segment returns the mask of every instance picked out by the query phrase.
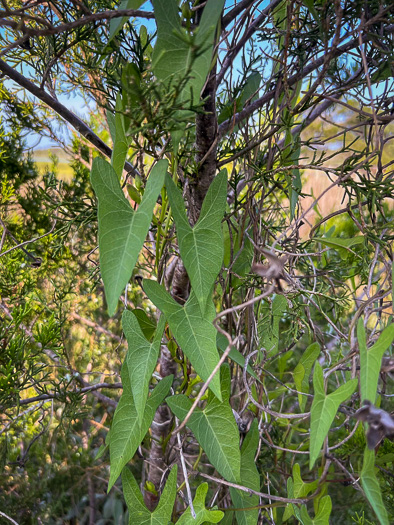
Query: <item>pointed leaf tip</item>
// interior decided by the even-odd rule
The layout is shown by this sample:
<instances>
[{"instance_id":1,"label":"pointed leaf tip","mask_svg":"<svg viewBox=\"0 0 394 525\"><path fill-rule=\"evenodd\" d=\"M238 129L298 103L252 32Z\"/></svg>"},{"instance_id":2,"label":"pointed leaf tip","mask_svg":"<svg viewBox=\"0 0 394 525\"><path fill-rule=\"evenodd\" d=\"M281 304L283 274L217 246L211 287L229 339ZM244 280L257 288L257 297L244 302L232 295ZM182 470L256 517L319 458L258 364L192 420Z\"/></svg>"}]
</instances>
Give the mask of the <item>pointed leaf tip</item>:
<instances>
[{"instance_id":1,"label":"pointed leaf tip","mask_svg":"<svg viewBox=\"0 0 394 525\"><path fill-rule=\"evenodd\" d=\"M108 307L108 311L111 316L115 313L119 297L123 291L131 276L140 251L143 246L151 221L154 208L164 182L164 178L168 165L168 160L159 160L151 171L140 206L135 212L124 195L117 175L113 167L106 161L100 158L96 158L93 163L91 175L91 182L98 200L98 215L100 266Z\"/></svg>"}]
</instances>

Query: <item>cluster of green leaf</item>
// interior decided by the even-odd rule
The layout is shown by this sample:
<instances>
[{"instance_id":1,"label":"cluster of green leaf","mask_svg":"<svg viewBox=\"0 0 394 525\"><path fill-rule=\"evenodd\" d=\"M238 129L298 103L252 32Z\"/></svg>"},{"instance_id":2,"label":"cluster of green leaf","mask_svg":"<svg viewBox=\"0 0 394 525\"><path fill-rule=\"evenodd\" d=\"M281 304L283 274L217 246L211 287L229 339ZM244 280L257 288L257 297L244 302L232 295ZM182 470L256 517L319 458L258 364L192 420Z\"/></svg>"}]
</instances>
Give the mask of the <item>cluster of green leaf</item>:
<instances>
[{"instance_id":1,"label":"cluster of green leaf","mask_svg":"<svg viewBox=\"0 0 394 525\"><path fill-rule=\"evenodd\" d=\"M16 163L0 162L1 190L0 347L1 458L5 473L0 496L0 507L21 523L155 523L251 525L259 523L366 523L374 519L385 525L393 521L393 443L386 440L375 450L368 449L365 436L369 426L357 423L357 412L365 400L390 413L391 365L385 367L394 337L392 318L392 212L385 200L392 197L390 142L363 105L365 79L346 84L363 61L350 54L336 58L329 44L344 34L351 38L361 19L376 17L387 7L387 22L392 14L386 2L372 2L366 13L360 2L276 2L258 32L265 54L258 58L256 38L243 51L242 71L234 81L234 61L215 102L218 121L215 139L200 157L201 119L210 117L200 96L210 74L227 59L218 52L225 1L208 0L201 13L200 2L152 1L156 33L123 17L113 18L108 27L88 25L37 39L31 53L41 78L54 55L74 62L67 75L56 62L66 89L87 84L85 96L94 95L99 111L91 128L113 146L110 162L75 138L71 180L58 179L56 163L42 177L29 157L24 157L21 133L2 130L4 159L17 150ZM305 211L303 179L320 171L342 191L346 204L333 214L321 214L321 193L313 204L316 222L306 235L301 233L302 224L313 220ZM338 136L336 122L325 124L323 140L298 125L328 92L339 98L350 89L346 110L357 113L334 112L340 121L340 147L331 151L328 144ZM370 23L368 61L373 83L387 77L376 64L391 40L384 37L375 45L381 30ZM21 129L33 127L34 115L21 114L23 107L5 94L5 103ZM298 71L326 53L325 76L297 77ZM63 3L55 15L66 24L81 15L75 3ZM260 89L268 99L252 117L243 120L238 116L259 98ZM217 161L208 181L202 181L204 160L217 148ZM84 2L88 8L112 9L112 1ZM143 1L124 0L119 9L140 9ZM376 95L376 108L384 107L385 98ZM135 163L130 173L124 171L126 161ZM351 135L359 124L363 137Z\"/></svg>"}]
</instances>

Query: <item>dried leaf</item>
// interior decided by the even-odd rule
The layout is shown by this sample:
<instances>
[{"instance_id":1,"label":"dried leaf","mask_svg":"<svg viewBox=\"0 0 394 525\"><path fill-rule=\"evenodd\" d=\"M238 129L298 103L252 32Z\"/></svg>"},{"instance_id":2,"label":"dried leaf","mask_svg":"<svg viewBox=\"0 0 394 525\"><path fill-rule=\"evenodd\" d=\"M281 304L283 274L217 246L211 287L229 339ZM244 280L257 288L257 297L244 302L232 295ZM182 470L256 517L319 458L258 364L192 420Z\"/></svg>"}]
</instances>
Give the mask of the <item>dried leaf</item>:
<instances>
[{"instance_id":1,"label":"dried leaf","mask_svg":"<svg viewBox=\"0 0 394 525\"><path fill-rule=\"evenodd\" d=\"M367 423L369 426L366 436L369 449L374 449L386 436L390 439L394 439L394 420L388 412L374 406L373 404L366 400L363 407L362 407L356 412L355 417L359 420Z\"/></svg>"}]
</instances>

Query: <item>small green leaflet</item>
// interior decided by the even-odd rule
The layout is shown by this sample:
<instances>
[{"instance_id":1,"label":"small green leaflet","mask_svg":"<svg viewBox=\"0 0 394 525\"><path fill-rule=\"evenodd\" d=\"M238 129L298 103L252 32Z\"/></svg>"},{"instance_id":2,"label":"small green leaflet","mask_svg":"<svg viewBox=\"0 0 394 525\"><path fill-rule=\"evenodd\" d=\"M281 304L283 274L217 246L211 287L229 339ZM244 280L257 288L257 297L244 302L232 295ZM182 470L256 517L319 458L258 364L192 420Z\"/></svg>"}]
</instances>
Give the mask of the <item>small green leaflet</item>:
<instances>
[{"instance_id":1,"label":"small green leaflet","mask_svg":"<svg viewBox=\"0 0 394 525\"><path fill-rule=\"evenodd\" d=\"M177 522L177 525L202 525L205 523L219 523L222 519L224 515L223 511L215 510L210 510L206 509L205 505L205 501L208 490L208 483L203 483L197 488L195 496L193 500L193 505L196 515L195 519L192 517L190 508L189 506Z\"/></svg>"},{"instance_id":2,"label":"small green leaflet","mask_svg":"<svg viewBox=\"0 0 394 525\"><path fill-rule=\"evenodd\" d=\"M285 137L285 146L288 146L284 149L283 158L283 164L284 166L288 165L299 164L299 160L301 152L301 147L299 146L300 138L300 133L293 135L291 130L293 119L290 119L291 123L287 126ZM293 220L300 193L302 189L302 184L300 170L297 168L291 170L291 175L285 175L287 182L287 187L290 205L290 220ZM296 95L293 99L294 104L298 100Z\"/></svg>"},{"instance_id":3,"label":"small green leaflet","mask_svg":"<svg viewBox=\"0 0 394 525\"><path fill-rule=\"evenodd\" d=\"M161 160L154 166L148 180L142 201L136 212L133 210L123 193L116 172L110 164L97 156L94 160L91 175L91 182L98 200L98 216L100 263L101 274L103 279L109 314L113 315L116 310L118 299L129 280L150 226L153 210L164 182L164 178L168 164L168 160Z\"/></svg>"},{"instance_id":4,"label":"small green leaflet","mask_svg":"<svg viewBox=\"0 0 394 525\"><path fill-rule=\"evenodd\" d=\"M115 142L116 132L115 118L115 114L112 112L108 110L106 113L106 117L110 134L112 141Z\"/></svg>"},{"instance_id":5,"label":"small green leaflet","mask_svg":"<svg viewBox=\"0 0 394 525\"><path fill-rule=\"evenodd\" d=\"M180 306L163 287L154 281L148 280L144 280L144 290L149 298L161 312L165 315L171 330L176 340L198 374L205 382L219 361L219 355L216 346L216 331L212 323L215 313L212 301L202 317L200 309L195 295L193 289L184 307ZM210 383L209 388L221 400L220 381L218 373Z\"/></svg>"},{"instance_id":6,"label":"small green leaflet","mask_svg":"<svg viewBox=\"0 0 394 525\"><path fill-rule=\"evenodd\" d=\"M324 388L323 370L317 361L315 365L313 380L314 392L314 397L311 409L310 438L310 463L309 467L311 471L319 454L324 441L328 433L336 414L340 404L350 397L356 389L358 381L357 379L352 379L340 387L333 393L326 395Z\"/></svg>"},{"instance_id":7,"label":"small green leaflet","mask_svg":"<svg viewBox=\"0 0 394 525\"><path fill-rule=\"evenodd\" d=\"M337 250L340 255L341 259L346 260L350 252L353 256L355 253L352 248L356 246L364 244L364 236L360 235L355 237L348 239L336 237L324 238L313 238L314 241L319 242L324 245L330 248ZM356 253L357 258L361 256Z\"/></svg>"},{"instance_id":8,"label":"small green leaflet","mask_svg":"<svg viewBox=\"0 0 394 525\"><path fill-rule=\"evenodd\" d=\"M381 525L389 525L389 522L386 509L383 502L379 483L375 473L374 461L375 459L375 450L370 450L365 446L363 465L361 475L361 484L369 502L370 503L378 518Z\"/></svg>"},{"instance_id":9,"label":"small green leaflet","mask_svg":"<svg viewBox=\"0 0 394 525\"><path fill-rule=\"evenodd\" d=\"M320 345L315 342L308 347L303 354L293 373L294 382L297 390L300 392L309 393L309 378L313 365L318 357L320 353ZM305 411L306 400L307 402L307 397L300 394L298 394L298 399L301 412Z\"/></svg>"},{"instance_id":10,"label":"small green leaflet","mask_svg":"<svg viewBox=\"0 0 394 525\"><path fill-rule=\"evenodd\" d=\"M393 77L394 73L393 68L394 64L392 60L388 59L389 60L382 61L379 66L376 72L372 74L371 79L371 83L376 83L381 82L388 79L389 78Z\"/></svg>"},{"instance_id":11,"label":"small green leaflet","mask_svg":"<svg viewBox=\"0 0 394 525\"><path fill-rule=\"evenodd\" d=\"M360 380L361 402L368 400L375 404L379 376L381 367L382 358L384 353L390 346L394 339L394 322L385 328L375 343L371 348L367 349L366 342L366 338L363 320L359 319L357 326L357 336L359 345L360 357Z\"/></svg>"},{"instance_id":12,"label":"small green leaflet","mask_svg":"<svg viewBox=\"0 0 394 525\"><path fill-rule=\"evenodd\" d=\"M146 339L141 329L137 319L131 311L125 310L122 316L122 326L128 342L128 349L125 360L127 364L132 392L140 426L143 420L146 402L148 397L149 389L149 383L158 358L165 323L164 316L161 316L153 342L151 343Z\"/></svg>"},{"instance_id":13,"label":"small green leaflet","mask_svg":"<svg viewBox=\"0 0 394 525\"><path fill-rule=\"evenodd\" d=\"M224 364L221 368L222 390L223 402L219 401L210 391L208 395L208 400L205 409L196 408L186 424L192 431L211 462L222 476L229 482L240 482L241 456L239 446L239 431L229 401L231 383L229 367ZM192 401L184 395L176 395L165 400L172 411L180 420L184 419L192 405Z\"/></svg>"},{"instance_id":14,"label":"small green leaflet","mask_svg":"<svg viewBox=\"0 0 394 525\"><path fill-rule=\"evenodd\" d=\"M288 493L289 498L293 498L302 499L314 491L315 491L318 485L318 479L312 482L306 483L302 480L300 469L300 465L296 462L293 466L292 478L289 478L287 483ZM294 515L295 508L294 504L288 504L283 515L282 521L284 522Z\"/></svg>"},{"instance_id":15,"label":"small green leaflet","mask_svg":"<svg viewBox=\"0 0 394 525\"><path fill-rule=\"evenodd\" d=\"M156 411L168 393L172 383L173 376L168 376L159 382L151 394L146 403L143 420L140 426L138 417L132 394L130 382L130 376L126 361L122 367L122 376L123 392L115 412L109 436L110 458L110 477L108 487L108 491L113 487L123 468L132 458L148 430L153 420Z\"/></svg>"},{"instance_id":16,"label":"small green leaflet","mask_svg":"<svg viewBox=\"0 0 394 525\"><path fill-rule=\"evenodd\" d=\"M177 486L177 464L172 469L167 480L166 484L161 496L160 501L154 511L150 512L146 507L144 503L143 498L137 483L131 471L126 466L122 471L122 484L124 497L129 511L129 525L166 525L171 522L172 511L175 502Z\"/></svg>"},{"instance_id":17,"label":"small green leaflet","mask_svg":"<svg viewBox=\"0 0 394 525\"><path fill-rule=\"evenodd\" d=\"M179 142L182 136L185 125L184 119L195 114L188 110L191 106L199 103L201 91L204 85L211 67L213 55L213 47L216 27L220 19L224 5L224 0L209 0L204 8L199 26L193 36L181 26L181 20L178 13L178 2L174 0L152 0L157 28L157 38L152 57L152 68L157 79L164 83L168 89L175 89L181 86L181 90L178 96L177 105L181 103L184 109L175 112L174 119L180 121L179 129L171 133L174 145L174 151L177 151Z\"/></svg>"},{"instance_id":18,"label":"small green leaflet","mask_svg":"<svg viewBox=\"0 0 394 525\"><path fill-rule=\"evenodd\" d=\"M177 231L179 248L182 259L190 279L191 284L199 303L203 315L208 299L211 295L213 285L222 265L224 250L221 222L225 211L227 191L227 170L224 169L215 177L208 190L203 203L200 216L193 229L190 225L185 210L185 205L180 191L175 185L170 176L166 175L166 186Z\"/></svg>"},{"instance_id":19,"label":"small green leaflet","mask_svg":"<svg viewBox=\"0 0 394 525\"><path fill-rule=\"evenodd\" d=\"M123 102L121 94L119 92L116 99L114 122L114 128L112 131L114 134L113 142L114 142L111 159L111 163L117 175L119 180L121 179L129 145L126 135L126 130L125 119L123 113Z\"/></svg>"},{"instance_id":20,"label":"small green leaflet","mask_svg":"<svg viewBox=\"0 0 394 525\"><path fill-rule=\"evenodd\" d=\"M110 20L110 26L109 37L108 44L121 29L128 19L130 17L117 17ZM137 9L147 0L122 0L119 6L118 10L133 9Z\"/></svg>"},{"instance_id":21,"label":"small green leaflet","mask_svg":"<svg viewBox=\"0 0 394 525\"><path fill-rule=\"evenodd\" d=\"M329 525L330 521L329 520L332 508L332 502L330 496L326 495L320 499L318 505L318 509L314 518L310 518L306 506L302 505L300 512L300 520L303 525Z\"/></svg>"},{"instance_id":22,"label":"small green leaflet","mask_svg":"<svg viewBox=\"0 0 394 525\"><path fill-rule=\"evenodd\" d=\"M243 88L235 100L230 100L223 108L220 113L218 117L218 125L225 121L232 118L234 114L240 111L244 108L246 103L251 102L257 97L257 92L259 88L261 81L261 74L257 72L252 72L246 80L245 84ZM237 125L234 129L236 131L237 129Z\"/></svg>"},{"instance_id":23,"label":"small green leaflet","mask_svg":"<svg viewBox=\"0 0 394 525\"><path fill-rule=\"evenodd\" d=\"M255 419L252 424L250 429L244 440L241 450L241 485L245 486L256 491L260 491L260 476L255 461L255 456L259 441L258 421ZM250 495L247 493L230 487L230 494L235 508L246 508L260 505L258 495ZM253 510L237 511L236 516L238 525L255 525L258 519L259 509L257 508Z\"/></svg>"}]
</instances>

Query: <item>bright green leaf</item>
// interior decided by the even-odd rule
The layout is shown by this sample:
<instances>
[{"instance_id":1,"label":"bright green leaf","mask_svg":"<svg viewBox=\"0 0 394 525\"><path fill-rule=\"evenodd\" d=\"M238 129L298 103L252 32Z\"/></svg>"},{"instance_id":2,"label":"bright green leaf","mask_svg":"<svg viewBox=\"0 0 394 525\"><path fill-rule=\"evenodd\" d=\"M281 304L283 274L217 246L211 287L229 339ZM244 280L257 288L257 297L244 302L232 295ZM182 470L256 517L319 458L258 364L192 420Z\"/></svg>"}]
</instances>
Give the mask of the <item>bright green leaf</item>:
<instances>
[{"instance_id":1,"label":"bright green leaf","mask_svg":"<svg viewBox=\"0 0 394 525\"><path fill-rule=\"evenodd\" d=\"M177 230L179 248L182 259L190 279L191 284L203 314L207 301L212 292L212 287L222 266L224 249L221 222L225 211L227 191L227 170L222 170L215 178L209 188L203 203L199 219L193 229L190 225L186 215L184 202L180 191L175 185L170 176L166 176L166 186Z\"/></svg>"},{"instance_id":2,"label":"bright green leaf","mask_svg":"<svg viewBox=\"0 0 394 525\"><path fill-rule=\"evenodd\" d=\"M216 346L216 331L212 322L215 315L215 311L211 301L204 316L202 316L196 297L192 290L188 300L184 306L179 305L164 288L154 281L144 280L144 289L149 298L163 313L166 317L170 328L176 340L198 374L205 382L219 361L219 355ZM220 383L219 375L216 375L211 382L209 387L216 396L221 400Z\"/></svg>"},{"instance_id":3,"label":"bright green leaf","mask_svg":"<svg viewBox=\"0 0 394 525\"><path fill-rule=\"evenodd\" d=\"M257 72L253 72L246 80L245 84L243 88L240 92L236 99L231 100L224 107L221 111L218 117L218 123L220 124L225 121L233 117L234 113L238 112L244 108L245 104L253 101L257 96L256 92L258 91L261 81L261 75ZM233 128L236 132L237 127Z\"/></svg>"},{"instance_id":4,"label":"bright green leaf","mask_svg":"<svg viewBox=\"0 0 394 525\"><path fill-rule=\"evenodd\" d=\"M111 138L114 143L115 141L116 133L115 114L108 110L106 114L106 117Z\"/></svg>"},{"instance_id":5,"label":"bright green leaf","mask_svg":"<svg viewBox=\"0 0 394 525\"><path fill-rule=\"evenodd\" d=\"M376 83L384 81L388 79L389 78L393 77L394 65L393 61L390 59L383 61L379 65L378 69L371 76L371 81L372 83Z\"/></svg>"},{"instance_id":6,"label":"bright green leaf","mask_svg":"<svg viewBox=\"0 0 394 525\"><path fill-rule=\"evenodd\" d=\"M119 180L121 179L129 145L126 135L125 119L123 113L123 101L120 93L118 93L116 101L115 112L115 133L113 149L111 159L111 163L117 175Z\"/></svg>"},{"instance_id":7,"label":"bright green leaf","mask_svg":"<svg viewBox=\"0 0 394 525\"><path fill-rule=\"evenodd\" d=\"M352 379L327 396L324 389L323 370L317 361L315 365L313 380L314 392L314 397L311 409L310 438L310 470L312 470L314 464L319 454L324 441L326 437L337 412L339 405L351 396L357 387L357 379Z\"/></svg>"},{"instance_id":8,"label":"bright green leaf","mask_svg":"<svg viewBox=\"0 0 394 525\"><path fill-rule=\"evenodd\" d=\"M222 519L224 515L223 511L214 510L210 510L206 509L205 505L205 501L208 490L208 483L203 483L197 488L195 496L193 500L193 505L196 515L195 519L192 517L190 508L189 506L177 522L177 525L201 525L205 523L219 523Z\"/></svg>"},{"instance_id":9,"label":"bright green leaf","mask_svg":"<svg viewBox=\"0 0 394 525\"><path fill-rule=\"evenodd\" d=\"M388 515L385 507L383 503L380 486L377 477L376 477L374 464L375 454L374 450L370 450L366 446L364 453L364 457L361 475L361 484L369 502L370 503L378 518L381 525L389 525Z\"/></svg>"},{"instance_id":10,"label":"bright green leaf","mask_svg":"<svg viewBox=\"0 0 394 525\"><path fill-rule=\"evenodd\" d=\"M157 28L157 38L152 57L155 76L168 87L177 88L182 84L181 90L177 102L182 104L186 110L200 101L200 94L211 67L213 55L213 49L216 27L222 13L224 5L224 0L209 0L204 8L199 27L194 35L188 33L182 28L178 10L178 4L176 0L152 0ZM185 124L181 123L178 130L171 134L176 152ZM182 113L180 121L186 116L194 114L189 111L176 112Z\"/></svg>"},{"instance_id":11,"label":"bright green leaf","mask_svg":"<svg viewBox=\"0 0 394 525\"><path fill-rule=\"evenodd\" d=\"M300 133L294 135L292 132L292 128L294 124L294 120L286 110L284 118L286 125L285 141L284 144L285 147L282 154L282 162L284 166L299 164L299 158L301 153L300 140ZM300 170L296 168L291 170L285 176L287 183L287 189L289 197L290 211L290 221L294 218L296 208L298 201L299 195L302 189ZM292 105L297 103L297 96L294 92L292 100ZM296 86L296 92L300 90L301 84L300 81Z\"/></svg>"},{"instance_id":12,"label":"bright green leaf","mask_svg":"<svg viewBox=\"0 0 394 525\"><path fill-rule=\"evenodd\" d=\"M330 496L323 496L319 501L318 510L313 520L309 515L306 506L302 505L300 512L300 518L303 524L304 525L329 525L330 521L329 520L332 508L332 502Z\"/></svg>"},{"instance_id":13,"label":"bright green leaf","mask_svg":"<svg viewBox=\"0 0 394 525\"><path fill-rule=\"evenodd\" d=\"M336 237L324 238L314 238L313 240L322 244L330 248L337 250L340 255L342 259L346 259L349 253L353 253L355 252L351 249L355 246L360 245L364 243L364 236L358 236L348 239Z\"/></svg>"},{"instance_id":14,"label":"bright green leaf","mask_svg":"<svg viewBox=\"0 0 394 525\"><path fill-rule=\"evenodd\" d=\"M144 310L140 309L141 308L137 308L132 311L134 315L137 319L141 329L144 335L147 340L151 340L151 339L157 328L155 323L149 317Z\"/></svg>"},{"instance_id":15,"label":"bright green leaf","mask_svg":"<svg viewBox=\"0 0 394 525\"><path fill-rule=\"evenodd\" d=\"M137 189L133 185L129 184L127 184L127 191L131 199L138 204L140 204L141 200L141 195Z\"/></svg>"},{"instance_id":16,"label":"bright green leaf","mask_svg":"<svg viewBox=\"0 0 394 525\"><path fill-rule=\"evenodd\" d=\"M169 390L172 384L173 376L168 376L161 380L152 392L146 403L142 424L140 425L132 393L130 381L130 375L125 361L121 373L122 377L123 391L115 412L109 436L110 458L110 477L108 487L109 491L119 476L123 468L132 458L141 442L148 430L153 420L156 410L163 401Z\"/></svg>"},{"instance_id":17,"label":"bright green leaf","mask_svg":"<svg viewBox=\"0 0 394 525\"><path fill-rule=\"evenodd\" d=\"M210 391L208 395L208 400L205 409L196 408L186 424L192 431L211 462L221 475L227 480L233 482L240 482L241 459L239 445L239 431L229 401L231 385L229 367L225 364L221 369L221 379L223 402L219 401ZM176 395L167 399L167 403L171 410L182 421L191 407L192 401L184 395Z\"/></svg>"},{"instance_id":18,"label":"bright green leaf","mask_svg":"<svg viewBox=\"0 0 394 525\"><path fill-rule=\"evenodd\" d=\"M127 364L133 398L139 421L139 424L142 424L147 399L149 391L149 384L152 373L156 365L165 323L164 317L162 316L158 325L155 337L152 344L146 339L141 329L137 319L131 311L125 310L122 316L122 327L128 343L128 349L125 360Z\"/></svg>"},{"instance_id":19,"label":"bright green leaf","mask_svg":"<svg viewBox=\"0 0 394 525\"><path fill-rule=\"evenodd\" d=\"M241 450L241 485L247 487L256 491L260 491L260 476L255 461L255 457L259 441L258 421L255 419L252 424L250 429L244 440ZM230 488L230 492L234 507L239 508L258 507L260 498L256 495L250 495L246 492ZM257 508L253 510L237 511L235 512L238 525L255 525L258 519L259 509Z\"/></svg>"},{"instance_id":20,"label":"bright green leaf","mask_svg":"<svg viewBox=\"0 0 394 525\"><path fill-rule=\"evenodd\" d=\"M290 477L288 480L288 491L289 497L293 498L302 499L306 497L309 494L316 490L318 485L318 481L316 480L312 482L306 483L301 478L300 466L297 462L293 465L292 480ZM294 515L294 504L289 504L286 508L282 520L284 521L288 520L292 516ZM290 491L292 495L290 496Z\"/></svg>"},{"instance_id":21,"label":"bright green leaf","mask_svg":"<svg viewBox=\"0 0 394 525\"><path fill-rule=\"evenodd\" d=\"M201 90L209 72L212 60L212 52L215 30L224 6L224 0L209 0L203 11L202 17L194 39L190 34L188 43L186 35L182 29L181 22L178 12L178 6L176 0L152 0L158 32L157 40L153 54L153 68L156 76L164 82L188 79L183 89L182 101L190 98L190 91L195 104L199 99Z\"/></svg>"},{"instance_id":22,"label":"bright green leaf","mask_svg":"<svg viewBox=\"0 0 394 525\"><path fill-rule=\"evenodd\" d=\"M309 393L309 378L313 365L318 357L320 353L320 345L315 342L308 347L303 354L293 373L294 382L297 390L300 392ZM303 412L305 408L307 397L300 394L298 394L298 399L301 412Z\"/></svg>"},{"instance_id":23,"label":"bright green leaf","mask_svg":"<svg viewBox=\"0 0 394 525\"><path fill-rule=\"evenodd\" d=\"M152 217L153 210L162 187L166 170L168 165L167 160L160 160L154 167L149 177L141 204L136 211L133 210L124 195L115 171L110 164L97 156L94 160L91 175L91 182L98 200L98 209L100 266L108 307L109 314L113 315L116 309L119 296L123 291L130 278L137 259L146 237Z\"/></svg>"},{"instance_id":24,"label":"bright green leaf","mask_svg":"<svg viewBox=\"0 0 394 525\"><path fill-rule=\"evenodd\" d=\"M394 324L391 324L383 330L378 339L372 347L367 350L366 342L366 338L363 320L359 319L357 326L357 336L359 345L360 357L360 379L361 401L367 400L374 404L375 402L378 382L383 354L390 346L394 339Z\"/></svg>"},{"instance_id":25,"label":"bright green leaf","mask_svg":"<svg viewBox=\"0 0 394 525\"><path fill-rule=\"evenodd\" d=\"M166 525L171 522L171 518L173 507L175 502L177 486L177 464L172 469L167 480L166 484L158 504L154 511L150 512L146 507L144 503L143 498L138 485L131 471L127 468L122 469L122 484L124 496L129 512L129 525Z\"/></svg>"},{"instance_id":26,"label":"bright green leaf","mask_svg":"<svg viewBox=\"0 0 394 525\"><path fill-rule=\"evenodd\" d=\"M110 25L109 38L108 42L110 42L122 28L127 21L129 17L117 17L110 20ZM147 0L122 0L119 6L118 10L133 9L137 9Z\"/></svg>"}]
</instances>

